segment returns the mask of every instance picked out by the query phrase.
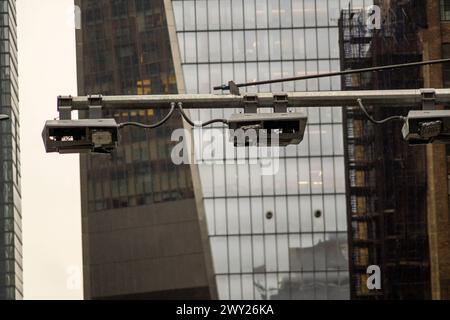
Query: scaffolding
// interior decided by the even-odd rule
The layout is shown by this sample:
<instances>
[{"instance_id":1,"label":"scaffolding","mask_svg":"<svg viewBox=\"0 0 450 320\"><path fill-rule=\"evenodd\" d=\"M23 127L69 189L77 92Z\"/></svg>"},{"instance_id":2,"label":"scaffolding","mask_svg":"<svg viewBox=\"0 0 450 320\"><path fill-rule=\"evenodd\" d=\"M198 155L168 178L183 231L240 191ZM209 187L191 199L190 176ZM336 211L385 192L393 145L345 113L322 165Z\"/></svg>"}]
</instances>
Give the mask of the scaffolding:
<instances>
[{"instance_id":1,"label":"scaffolding","mask_svg":"<svg viewBox=\"0 0 450 320\"><path fill-rule=\"evenodd\" d=\"M349 231L349 255L351 278L351 294L353 299L430 299L430 290L426 212L426 173L425 150L421 148L408 148L400 136L400 124L392 123L376 127L366 119L360 110L354 107L347 107L343 109L347 188L347 211ZM418 29L427 23L417 10L424 3L418 0L404 5L391 2L390 6L384 3L383 22L381 30L372 30L367 27L365 11L349 8L341 11L339 23L341 60L341 70L355 69L397 63L408 63L422 60L418 38ZM419 67L402 71L391 71L342 76L342 90L370 90L420 88L423 84ZM382 290L369 291L366 284L368 276L366 268L371 265L379 265L382 271ZM368 107L377 119L401 113L405 114L411 108L399 109Z\"/></svg>"}]
</instances>

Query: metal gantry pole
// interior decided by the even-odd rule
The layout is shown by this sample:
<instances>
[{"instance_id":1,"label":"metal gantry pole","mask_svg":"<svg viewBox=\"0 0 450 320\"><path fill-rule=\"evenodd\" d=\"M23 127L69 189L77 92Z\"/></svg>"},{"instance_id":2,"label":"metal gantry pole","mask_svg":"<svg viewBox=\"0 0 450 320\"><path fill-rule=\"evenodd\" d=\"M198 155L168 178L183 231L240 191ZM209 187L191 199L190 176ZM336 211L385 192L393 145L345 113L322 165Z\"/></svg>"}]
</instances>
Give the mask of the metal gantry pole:
<instances>
[{"instance_id":1,"label":"metal gantry pole","mask_svg":"<svg viewBox=\"0 0 450 320\"><path fill-rule=\"evenodd\" d=\"M272 93L261 93L259 94L249 94L240 96L234 95L192 94L157 95L107 96L82 96L78 97L64 96L58 97L58 109L60 113L66 111L88 110L94 106L112 110L116 109L121 110L150 109L155 108L170 109L172 103L182 103L184 109L205 109L244 108L250 104L259 108L272 108L277 103L276 96ZM358 106L357 99L362 99L366 105L381 107L404 107L432 105L450 105L450 89L410 89L408 90L352 91L295 92L285 94L287 106L293 108L304 107L319 107L323 106L332 107Z\"/></svg>"}]
</instances>

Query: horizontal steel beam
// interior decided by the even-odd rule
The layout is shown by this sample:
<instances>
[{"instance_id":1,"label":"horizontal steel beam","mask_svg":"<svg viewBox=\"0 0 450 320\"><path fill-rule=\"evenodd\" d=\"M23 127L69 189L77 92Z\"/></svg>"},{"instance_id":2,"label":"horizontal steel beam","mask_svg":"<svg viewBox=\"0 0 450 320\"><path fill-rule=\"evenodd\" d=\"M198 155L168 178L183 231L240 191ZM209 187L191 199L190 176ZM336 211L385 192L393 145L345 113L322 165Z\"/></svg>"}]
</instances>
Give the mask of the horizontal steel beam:
<instances>
[{"instance_id":1,"label":"horizontal steel beam","mask_svg":"<svg viewBox=\"0 0 450 320\"><path fill-rule=\"evenodd\" d=\"M144 95L122 96L104 96L100 99L93 99L89 96L71 97L58 97L58 111L64 110L68 107L74 110L87 110L91 105L100 106L106 109L135 109L170 108L172 102L179 103L180 101L185 109L233 108L242 108L245 106L246 96L203 94L184 94L176 95ZM423 90L417 89L407 90L357 91L337 91L303 92L287 93L289 107L312 107L329 106L333 107L350 106L358 106L357 99L361 98L366 106L394 107L421 106L423 102ZM450 105L450 89L436 89L434 99L436 105ZM274 95L271 93L257 93L258 107L263 108L274 107Z\"/></svg>"}]
</instances>

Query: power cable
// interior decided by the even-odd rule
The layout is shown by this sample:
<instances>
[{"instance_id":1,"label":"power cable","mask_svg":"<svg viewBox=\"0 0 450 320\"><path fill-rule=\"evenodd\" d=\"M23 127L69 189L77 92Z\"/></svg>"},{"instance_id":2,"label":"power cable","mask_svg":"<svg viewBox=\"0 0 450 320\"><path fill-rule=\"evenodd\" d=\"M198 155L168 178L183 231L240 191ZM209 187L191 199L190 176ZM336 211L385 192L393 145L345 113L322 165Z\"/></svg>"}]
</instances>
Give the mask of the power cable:
<instances>
[{"instance_id":1,"label":"power cable","mask_svg":"<svg viewBox=\"0 0 450 320\"><path fill-rule=\"evenodd\" d=\"M213 119L200 124L197 124L192 121L187 115L184 110L182 106L182 103L178 103L178 108L184 120L193 127L205 127L215 123L220 123L227 124L229 123L228 120L224 119Z\"/></svg>"},{"instance_id":2,"label":"power cable","mask_svg":"<svg viewBox=\"0 0 450 320\"><path fill-rule=\"evenodd\" d=\"M374 119L369 113L364 105L363 106L362 99L357 99L359 106L368 119L373 123L379 125L379 124L383 124L392 121L405 121L406 119L406 117L402 116L395 116L389 117L385 119L379 120Z\"/></svg>"},{"instance_id":3,"label":"power cable","mask_svg":"<svg viewBox=\"0 0 450 320\"><path fill-rule=\"evenodd\" d=\"M154 124L147 125L142 123L134 122L129 122L121 123L118 125L119 129L122 129L128 126L132 126L139 127L145 129L154 129L159 127L163 125L170 119L174 112L176 108L176 104L175 103L171 103L171 108L168 114L160 121Z\"/></svg>"},{"instance_id":4,"label":"power cable","mask_svg":"<svg viewBox=\"0 0 450 320\"><path fill-rule=\"evenodd\" d=\"M193 127L205 127L215 123L219 123L228 124L228 120L224 119L214 119L204 122L200 124L197 124L189 118L189 117L185 112L182 106L182 103L174 104L176 103L171 103L171 108L168 114L160 121L154 124L147 125L142 123L136 122L126 122L118 124L119 130L129 126L133 126L145 129L154 129L159 127L165 124L172 116L176 108L177 108L181 115L184 120Z\"/></svg>"}]
</instances>

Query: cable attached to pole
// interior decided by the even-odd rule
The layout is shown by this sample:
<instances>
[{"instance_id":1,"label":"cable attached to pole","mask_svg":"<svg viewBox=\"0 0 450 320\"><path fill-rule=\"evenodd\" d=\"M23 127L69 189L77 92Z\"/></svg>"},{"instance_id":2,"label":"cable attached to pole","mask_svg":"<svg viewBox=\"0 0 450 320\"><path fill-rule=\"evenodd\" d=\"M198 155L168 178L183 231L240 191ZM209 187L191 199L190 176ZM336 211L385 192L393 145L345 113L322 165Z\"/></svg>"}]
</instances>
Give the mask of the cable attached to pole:
<instances>
[{"instance_id":1,"label":"cable attached to pole","mask_svg":"<svg viewBox=\"0 0 450 320\"><path fill-rule=\"evenodd\" d=\"M205 127L215 123L219 123L228 124L228 120L224 119L216 119L210 120L200 124L197 124L190 119L185 112L182 106L182 103L180 102L177 104L174 102L171 103L171 108L168 114L160 121L154 124L147 125L142 123L136 122L126 122L118 124L119 130L129 126L133 126L145 129L154 129L159 127L165 124L172 116L175 110L178 109L183 119L189 124L193 127Z\"/></svg>"},{"instance_id":2,"label":"cable attached to pole","mask_svg":"<svg viewBox=\"0 0 450 320\"><path fill-rule=\"evenodd\" d=\"M182 104L181 102L177 104L178 108L178 109L181 114L183 119L190 125L193 127L197 126L196 125L187 115L184 110L182 106Z\"/></svg>"},{"instance_id":3,"label":"cable attached to pole","mask_svg":"<svg viewBox=\"0 0 450 320\"><path fill-rule=\"evenodd\" d=\"M168 114L160 121L154 124L147 125L142 123L134 122L128 122L122 123L118 125L119 129L122 129L128 126L132 126L139 127L145 129L154 129L159 127L163 125L170 119L174 112L176 107L175 103L171 103L171 108Z\"/></svg>"},{"instance_id":4,"label":"cable attached to pole","mask_svg":"<svg viewBox=\"0 0 450 320\"><path fill-rule=\"evenodd\" d=\"M199 124L194 123L187 115L184 110L181 102L179 103L178 104L178 108L184 120L193 127L205 127L215 123L219 123L228 124L228 120L224 119L215 119L207 121L203 123Z\"/></svg>"},{"instance_id":5,"label":"cable attached to pole","mask_svg":"<svg viewBox=\"0 0 450 320\"><path fill-rule=\"evenodd\" d=\"M405 121L406 119L406 117L402 116L393 116L385 119L379 120L374 119L369 113L363 104L362 99L358 98L357 101L361 110L362 110L365 115L369 120L371 122L378 125L380 124L384 124L391 121Z\"/></svg>"}]
</instances>

